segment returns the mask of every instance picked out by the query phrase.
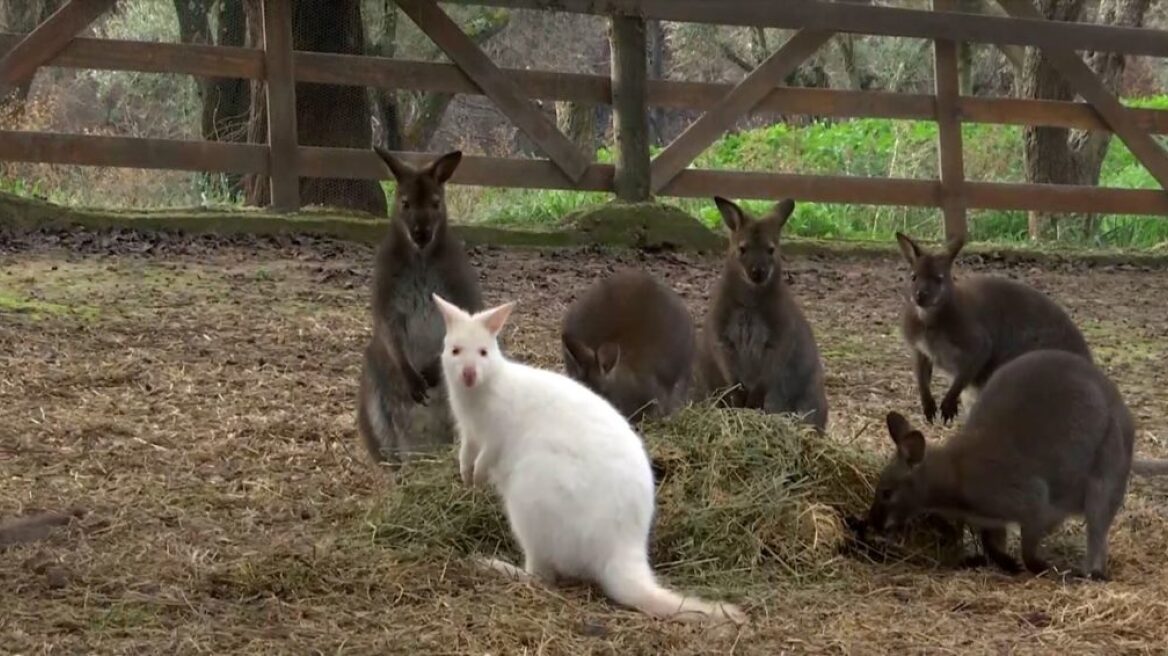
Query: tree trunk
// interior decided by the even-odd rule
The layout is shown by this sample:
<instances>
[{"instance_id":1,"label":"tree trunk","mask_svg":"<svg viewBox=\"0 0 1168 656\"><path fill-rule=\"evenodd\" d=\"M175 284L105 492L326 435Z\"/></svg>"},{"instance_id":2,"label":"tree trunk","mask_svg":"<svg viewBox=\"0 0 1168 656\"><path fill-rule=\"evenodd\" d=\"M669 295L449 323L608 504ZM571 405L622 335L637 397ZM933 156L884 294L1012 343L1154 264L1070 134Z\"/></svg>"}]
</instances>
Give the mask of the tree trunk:
<instances>
[{"instance_id":1,"label":"tree trunk","mask_svg":"<svg viewBox=\"0 0 1168 656\"><path fill-rule=\"evenodd\" d=\"M241 142L246 140L250 89L247 81L235 78L196 78L201 102L201 119L200 132L203 139L208 141ZM246 20L242 4L237 2L214 3L210 0L174 0L181 43L228 46L243 46L245 42ZM229 195L242 190L242 175L230 174L222 177ZM215 14L216 33L212 35L211 12Z\"/></svg>"},{"instance_id":2,"label":"tree trunk","mask_svg":"<svg viewBox=\"0 0 1168 656\"><path fill-rule=\"evenodd\" d=\"M1027 127L1024 131L1026 174L1029 183L1097 185L1111 136L1110 132L1079 133L1062 128L1044 127ZM1019 86L1022 98L1072 101L1077 94L1039 52L1031 49L1027 54ZM1132 27L1141 26L1151 0L1101 0L1097 22ZM1126 60L1123 56L1106 53L1088 53L1087 62L1111 92L1118 90ZM1040 0L1037 7L1050 20L1075 21L1082 16L1085 0ZM1038 240L1053 232L1057 235L1059 226L1056 217L1047 213L1031 212L1029 216L1029 232L1031 240ZM1095 217L1083 217L1082 226L1088 238L1093 236Z\"/></svg>"},{"instance_id":3,"label":"tree trunk","mask_svg":"<svg viewBox=\"0 0 1168 656\"><path fill-rule=\"evenodd\" d=\"M836 36L835 41L838 45L849 84L850 90L862 90L864 85L862 73L858 64L855 49L855 35L848 33L842 33Z\"/></svg>"},{"instance_id":4,"label":"tree trunk","mask_svg":"<svg viewBox=\"0 0 1168 656\"><path fill-rule=\"evenodd\" d=\"M650 20L646 22L648 58L648 77L650 81L666 79L666 61L668 57L668 45L664 22L659 20ZM666 140L666 113L663 107L651 107L649 111L650 138L652 143L658 145L664 144Z\"/></svg>"},{"instance_id":5,"label":"tree trunk","mask_svg":"<svg viewBox=\"0 0 1168 656\"><path fill-rule=\"evenodd\" d=\"M379 124L378 143L392 150L428 150L445 117L450 106L455 98L454 94L440 93L418 94L411 114L412 118L406 125L406 112L403 108L404 101L409 99L410 95L387 89L373 89L372 107ZM391 0L384 0L385 21L379 34L370 35L370 53L380 57L393 58L396 53L396 31L398 20L396 3ZM482 15L469 26L467 34L474 43L481 46L500 33L510 24L510 12L496 9L484 9ZM436 47L431 58L437 58L441 53Z\"/></svg>"},{"instance_id":6,"label":"tree trunk","mask_svg":"<svg viewBox=\"0 0 1168 656\"><path fill-rule=\"evenodd\" d=\"M369 149L372 142L370 101L365 89L357 87L302 83L296 85L297 136L300 145ZM364 54L364 30L361 22L361 0L292 0L293 46L296 50L345 54ZM387 207L384 193L378 181L322 178L301 178L300 194L303 205L321 205L361 210L377 215L386 215ZM258 94L253 87L248 134L251 141L263 143L267 140L266 102L261 88ZM269 182L266 176L249 176L247 183L248 203L262 206L270 204ZM262 42L259 6L260 0L248 0L249 43L256 44Z\"/></svg>"},{"instance_id":7,"label":"tree trunk","mask_svg":"<svg viewBox=\"0 0 1168 656\"><path fill-rule=\"evenodd\" d=\"M959 94L967 96L972 96L974 92L974 78L975 70L974 66L976 45L969 42L960 42L958 52L959 80ZM964 13L977 14L981 9L981 0L957 0L957 11Z\"/></svg>"},{"instance_id":8,"label":"tree trunk","mask_svg":"<svg viewBox=\"0 0 1168 656\"><path fill-rule=\"evenodd\" d=\"M591 159L595 156L598 148L596 113L595 106L582 103L556 102L555 106L557 127Z\"/></svg>"}]
</instances>

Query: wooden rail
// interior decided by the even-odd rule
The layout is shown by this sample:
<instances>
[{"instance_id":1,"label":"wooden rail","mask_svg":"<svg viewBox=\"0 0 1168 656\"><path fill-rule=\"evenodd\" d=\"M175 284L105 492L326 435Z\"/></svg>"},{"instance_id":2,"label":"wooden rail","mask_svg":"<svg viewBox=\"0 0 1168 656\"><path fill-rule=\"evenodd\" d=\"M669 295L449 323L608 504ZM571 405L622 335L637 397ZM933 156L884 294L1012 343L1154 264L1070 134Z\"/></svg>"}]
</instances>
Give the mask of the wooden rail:
<instances>
[{"instance_id":1,"label":"wooden rail","mask_svg":"<svg viewBox=\"0 0 1168 656\"><path fill-rule=\"evenodd\" d=\"M398 0L400 6L455 63L443 64L291 50L290 0L262 0L264 43L256 49L73 38L110 0L74 0L29 35L0 34L0 83L15 84L40 65L261 80L267 83L268 144L240 144L0 131L0 160L256 174L269 178L273 208L283 211L299 207L299 178L384 178L384 167L371 151L298 146L294 87L301 82L487 96L548 155L546 160L467 157L452 181L459 184L613 192L629 201L655 194L684 197L723 195L746 198L792 197L807 201L941 208L948 235L965 232L968 209L988 209L1168 215L1168 192L1087 187L970 182L964 179L961 123L1028 125L1114 131L1163 186L1168 179L1168 156L1151 134L1168 134L1168 111L1125 108L1107 91L1073 51L1096 50L1168 57L1168 31L1042 21L1028 0L999 0L1009 17L954 14L951 0L934 0L933 11L882 8L857 0L841 3L814 1L762 3L755 0L448 0L453 3L603 14L613 20L613 77L498 68L462 34L434 0ZM694 170L692 161L744 115L756 112L937 121L939 127L937 179L918 180ZM645 76L645 18L790 28L798 30L792 39L738 85L648 80ZM933 39L936 88L934 95L785 88L779 81L837 32ZM956 49L964 41L1040 47L1088 103L965 97L958 95ZM533 99L614 105L620 155L615 167L588 161L533 103ZM648 159L647 106L701 110L705 114L654 160ZM403 153L405 158L422 160L423 154Z\"/></svg>"}]
</instances>

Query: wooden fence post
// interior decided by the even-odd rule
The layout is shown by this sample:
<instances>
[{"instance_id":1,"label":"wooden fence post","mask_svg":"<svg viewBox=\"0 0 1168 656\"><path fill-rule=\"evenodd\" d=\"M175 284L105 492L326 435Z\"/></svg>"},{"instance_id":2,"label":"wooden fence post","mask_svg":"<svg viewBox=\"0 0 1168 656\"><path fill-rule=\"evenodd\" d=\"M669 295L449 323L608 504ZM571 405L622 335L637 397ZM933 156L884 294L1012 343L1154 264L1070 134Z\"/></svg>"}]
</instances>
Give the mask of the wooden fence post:
<instances>
[{"instance_id":1,"label":"wooden fence post","mask_svg":"<svg viewBox=\"0 0 1168 656\"><path fill-rule=\"evenodd\" d=\"M646 25L644 19L638 17L614 16L611 20L612 94L617 152L614 187L617 198L625 202L639 202L649 200L651 195L650 180L650 140L648 120L647 89L648 68L646 42Z\"/></svg>"},{"instance_id":2,"label":"wooden fence post","mask_svg":"<svg viewBox=\"0 0 1168 656\"><path fill-rule=\"evenodd\" d=\"M958 56L958 45L954 40L934 40L935 88L938 131L938 150L942 200L946 240L966 236L968 231L966 207L963 148L960 113L960 74ZM933 0L934 11L953 11L957 8L955 0Z\"/></svg>"},{"instance_id":3,"label":"wooden fence post","mask_svg":"<svg viewBox=\"0 0 1168 656\"><path fill-rule=\"evenodd\" d=\"M281 212L291 212L300 209L298 165L298 143L296 117L296 98L293 65L293 49L291 0L262 0L268 129L269 173L271 192L271 208Z\"/></svg>"}]
</instances>

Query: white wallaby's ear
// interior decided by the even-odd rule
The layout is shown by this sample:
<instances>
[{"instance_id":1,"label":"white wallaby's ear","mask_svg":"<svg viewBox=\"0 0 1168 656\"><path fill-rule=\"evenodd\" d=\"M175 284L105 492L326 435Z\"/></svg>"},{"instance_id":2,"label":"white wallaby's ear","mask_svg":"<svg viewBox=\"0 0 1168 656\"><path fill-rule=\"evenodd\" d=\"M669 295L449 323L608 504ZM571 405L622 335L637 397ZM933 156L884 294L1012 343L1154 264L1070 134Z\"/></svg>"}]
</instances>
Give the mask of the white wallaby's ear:
<instances>
[{"instance_id":1,"label":"white wallaby's ear","mask_svg":"<svg viewBox=\"0 0 1168 656\"><path fill-rule=\"evenodd\" d=\"M464 322L472 318L465 311L434 293L432 297L444 319L445 324L448 327L455 323Z\"/></svg>"},{"instance_id":2,"label":"white wallaby's ear","mask_svg":"<svg viewBox=\"0 0 1168 656\"><path fill-rule=\"evenodd\" d=\"M505 324L515 306L514 301L481 312L473 317L487 328L490 333L497 336Z\"/></svg>"}]
</instances>

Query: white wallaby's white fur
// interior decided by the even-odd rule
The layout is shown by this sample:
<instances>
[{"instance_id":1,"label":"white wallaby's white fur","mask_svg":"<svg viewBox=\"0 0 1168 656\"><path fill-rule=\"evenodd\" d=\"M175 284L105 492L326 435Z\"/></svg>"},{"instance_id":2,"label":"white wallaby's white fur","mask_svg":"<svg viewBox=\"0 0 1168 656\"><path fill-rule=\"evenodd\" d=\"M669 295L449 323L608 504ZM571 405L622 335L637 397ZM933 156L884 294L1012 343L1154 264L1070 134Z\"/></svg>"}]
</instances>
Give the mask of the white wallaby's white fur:
<instances>
[{"instance_id":1,"label":"white wallaby's white fur","mask_svg":"<svg viewBox=\"0 0 1168 656\"><path fill-rule=\"evenodd\" d=\"M526 558L523 570L499 561L488 561L490 569L552 582L559 577L596 582L612 600L658 618L745 621L744 613L734 606L680 595L659 585L648 560L648 539L654 511L654 486L649 460L642 442L622 416L608 402L566 376L509 361L499 350L497 338L514 305L508 304L471 315L435 295L447 326L441 364L460 440L460 473L465 484L491 484L501 496L513 533Z\"/></svg>"}]
</instances>

